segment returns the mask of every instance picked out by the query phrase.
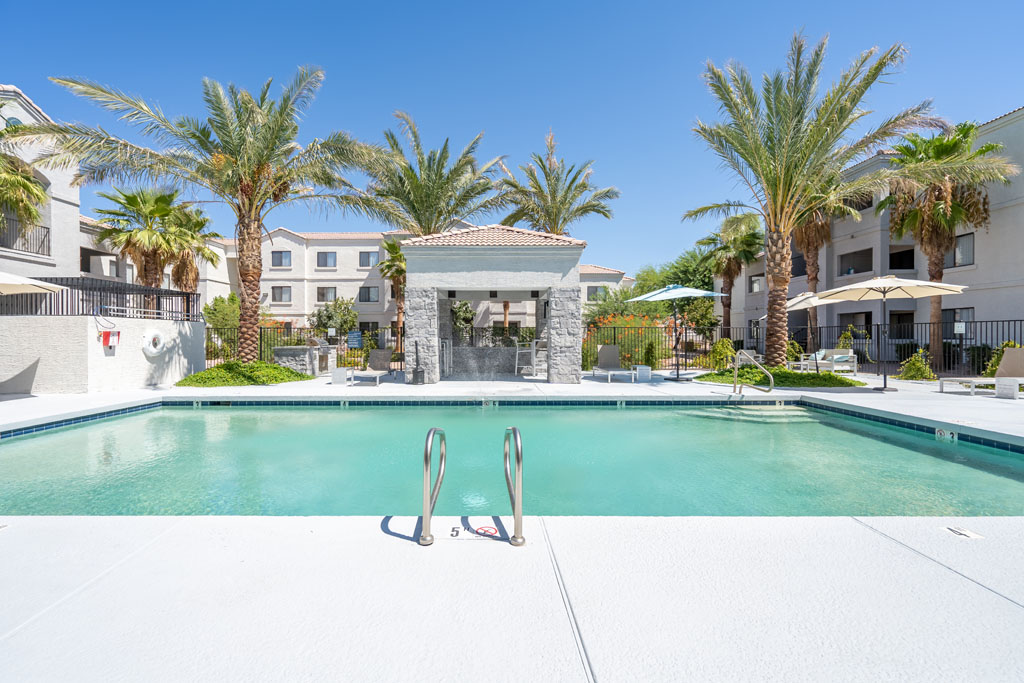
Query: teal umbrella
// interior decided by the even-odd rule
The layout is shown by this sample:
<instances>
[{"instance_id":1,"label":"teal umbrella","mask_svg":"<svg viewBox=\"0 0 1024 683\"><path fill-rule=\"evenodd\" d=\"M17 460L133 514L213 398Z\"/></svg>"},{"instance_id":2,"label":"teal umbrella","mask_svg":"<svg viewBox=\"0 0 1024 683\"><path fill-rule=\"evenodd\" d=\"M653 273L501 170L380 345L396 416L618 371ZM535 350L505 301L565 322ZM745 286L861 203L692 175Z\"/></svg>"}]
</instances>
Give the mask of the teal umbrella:
<instances>
[{"instance_id":1,"label":"teal umbrella","mask_svg":"<svg viewBox=\"0 0 1024 683\"><path fill-rule=\"evenodd\" d=\"M676 376L665 378L674 381L683 381L679 375L678 347L680 338L679 332L678 315L676 300L682 298L705 297L713 297L724 296L724 294L705 290L698 289L676 284L671 284L657 290L626 300L630 302L651 302L671 300L673 308L673 317L676 323L675 328L675 338L672 351L675 356L676 370Z\"/></svg>"}]
</instances>

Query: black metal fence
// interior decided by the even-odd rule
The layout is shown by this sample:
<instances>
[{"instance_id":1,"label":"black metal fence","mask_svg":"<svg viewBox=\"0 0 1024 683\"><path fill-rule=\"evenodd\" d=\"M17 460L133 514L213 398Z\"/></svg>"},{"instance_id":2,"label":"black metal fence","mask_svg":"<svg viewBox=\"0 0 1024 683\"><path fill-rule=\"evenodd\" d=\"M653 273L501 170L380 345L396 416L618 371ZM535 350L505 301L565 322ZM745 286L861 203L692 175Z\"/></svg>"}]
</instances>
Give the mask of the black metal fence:
<instances>
[{"instance_id":1,"label":"black metal fence","mask_svg":"<svg viewBox=\"0 0 1024 683\"><path fill-rule=\"evenodd\" d=\"M1024 345L1024 320L1002 320L931 323L875 324L866 327L846 326L823 326L810 330L806 328L798 328L799 335L793 335L807 348L806 340L813 334L813 342L809 348L844 348L852 339L852 347L864 372L880 373L883 369L890 374L896 372L899 364L921 349L929 353L934 371L941 376L976 375L983 371L997 348L1008 340ZM934 331L941 340L941 350L934 350L932 336Z\"/></svg>"},{"instance_id":2,"label":"black metal fence","mask_svg":"<svg viewBox=\"0 0 1024 683\"><path fill-rule=\"evenodd\" d=\"M0 296L0 315L56 316L101 315L107 317L194 321L202 321L202 315L198 294L174 290L146 287L125 282L86 277L39 277L34 279L51 284L59 285L65 288L57 292L33 294L15 294Z\"/></svg>"},{"instance_id":3,"label":"black metal fence","mask_svg":"<svg viewBox=\"0 0 1024 683\"><path fill-rule=\"evenodd\" d=\"M517 342L522 343L533 341L536 337L536 329L532 327L506 327L497 325L488 327L455 327L453 337L453 345L458 346L483 347L508 347L515 346Z\"/></svg>"},{"instance_id":4,"label":"black metal fence","mask_svg":"<svg viewBox=\"0 0 1024 683\"><path fill-rule=\"evenodd\" d=\"M274 362L274 347L285 346L305 346L312 340L322 340L338 348L338 366L365 366L370 349L389 349L393 350L392 369L404 370L404 359L402 354L396 350L396 334L390 327L362 332L357 331L349 335L327 335L324 330L309 328L271 326L259 328L259 359L268 362ZM239 340L239 328L206 327L206 364L207 368L238 358Z\"/></svg>"},{"instance_id":5,"label":"black metal fence","mask_svg":"<svg viewBox=\"0 0 1024 683\"><path fill-rule=\"evenodd\" d=\"M0 229L0 247L32 254L49 256L51 252L50 237L50 227L40 226L23 231L23 227L19 220L11 216L5 216L3 225Z\"/></svg>"},{"instance_id":6,"label":"black metal fence","mask_svg":"<svg viewBox=\"0 0 1024 683\"><path fill-rule=\"evenodd\" d=\"M620 361L623 365L640 364L649 366L653 369L672 370L706 369L711 367L711 349L718 340L725 338L731 339L735 349L746 349L759 353L764 353L763 330L759 328L728 327L681 327L677 333L673 327L601 327L591 326L584 331L582 358L583 370L591 370L597 359L597 346L602 345L615 345L619 347Z\"/></svg>"}]
</instances>

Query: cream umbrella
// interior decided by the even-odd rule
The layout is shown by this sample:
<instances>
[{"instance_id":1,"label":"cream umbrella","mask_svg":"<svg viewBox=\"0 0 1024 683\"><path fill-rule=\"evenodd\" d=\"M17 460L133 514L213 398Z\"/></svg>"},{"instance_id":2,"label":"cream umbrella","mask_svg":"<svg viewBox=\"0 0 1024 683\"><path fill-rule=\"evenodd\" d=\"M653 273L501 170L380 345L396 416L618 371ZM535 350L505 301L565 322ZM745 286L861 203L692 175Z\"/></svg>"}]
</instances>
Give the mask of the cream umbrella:
<instances>
[{"instance_id":1,"label":"cream umbrella","mask_svg":"<svg viewBox=\"0 0 1024 683\"><path fill-rule=\"evenodd\" d=\"M961 293L967 286L919 280L905 279L890 275L870 279L862 282L846 285L818 293L817 297L819 301L865 301L882 300L882 320L884 326L887 312L886 303L888 299L913 299ZM875 389L882 391L896 391L896 389L887 387L887 374L883 366L883 387ZM882 328L887 335L887 324ZM883 364L887 362L880 359Z\"/></svg>"},{"instance_id":2,"label":"cream umbrella","mask_svg":"<svg viewBox=\"0 0 1024 683\"><path fill-rule=\"evenodd\" d=\"M0 295L25 294L53 293L65 290L65 287L13 274L0 271Z\"/></svg>"}]
</instances>

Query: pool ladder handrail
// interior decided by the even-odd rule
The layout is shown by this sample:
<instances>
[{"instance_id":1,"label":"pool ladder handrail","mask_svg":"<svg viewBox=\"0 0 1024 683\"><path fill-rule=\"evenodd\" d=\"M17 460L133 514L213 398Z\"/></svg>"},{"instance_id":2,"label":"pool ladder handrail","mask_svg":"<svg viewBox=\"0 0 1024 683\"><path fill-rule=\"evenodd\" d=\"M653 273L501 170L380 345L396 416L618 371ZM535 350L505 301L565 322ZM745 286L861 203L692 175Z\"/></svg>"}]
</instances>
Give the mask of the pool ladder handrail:
<instances>
[{"instance_id":1,"label":"pool ladder handrail","mask_svg":"<svg viewBox=\"0 0 1024 683\"><path fill-rule=\"evenodd\" d=\"M523 535L522 516L523 489L522 474L523 456L521 434L517 427L511 426L506 428L504 440L504 461L505 477L514 517L514 532L510 540L512 546L521 546L525 544L525 539ZM514 441L515 465L515 477L513 481L511 465L512 444Z\"/></svg>"},{"instance_id":2,"label":"pool ladder handrail","mask_svg":"<svg viewBox=\"0 0 1024 683\"><path fill-rule=\"evenodd\" d=\"M770 393L774 388L774 379L771 373L760 363L744 348L735 352L733 367L734 373L733 393L742 395L742 390L744 386L752 388L765 393ZM741 354L768 376L769 382L769 387L765 388L754 385L738 382L738 376L739 362Z\"/></svg>"},{"instance_id":3,"label":"pool ladder handrail","mask_svg":"<svg viewBox=\"0 0 1024 683\"><path fill-rule=\"evenodd\" d=\"M432 514L438 498L445 471L446 461L446 441L444 429L435 427L430 429L427 434L425 443L423 467L423 505L421 534L418 543L422 546L429 546L435 540L431 533L431 524ZM435 435L440 436L438 477L431 489L432 458L433 442Z\"/></svg>"}]
</instances>

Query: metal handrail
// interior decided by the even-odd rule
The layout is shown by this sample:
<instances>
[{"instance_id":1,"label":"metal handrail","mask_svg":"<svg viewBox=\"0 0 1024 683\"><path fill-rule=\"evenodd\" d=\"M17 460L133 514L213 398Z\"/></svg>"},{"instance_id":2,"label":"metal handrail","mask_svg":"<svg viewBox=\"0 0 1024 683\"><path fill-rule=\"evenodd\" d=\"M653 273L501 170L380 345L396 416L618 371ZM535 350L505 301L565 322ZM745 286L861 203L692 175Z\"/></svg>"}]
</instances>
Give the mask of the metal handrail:
<instances>
[{"instance_id":1,"label":"metal handrail","mask_svg":"<svg viewBox=\"0 0 1024 683\"><path fill-rule=\"evenodd\" d=\"M434 539L431 533L431 521L445 472L446 458L446 444L445 433L443 429L434 427L430 429L427 434L425 445L423 467L423 500L422 529L418 543L423 546L431 545ZM431 474L432 447L435 434L440 435L440 455L438 475L432 489L430 484Z\"/></svg>"},{"instance_id":2,"label":"metal handrail","mask_svg":"<svg viewBox=\"0 0 1024 683\"><path fill-rule=\"evenodd\" d=\"M504 440L504 460L505 476L509 495L513 510L514 522L514 533L510 540L512 546L521 546L525 544L522 525L522 501L523 497L522 470L523 459L521 435L518 428L509 426L506 430ZM511 442L514 438L515 448L515 479L513 480L510 461L511 453Z\"/></svg>"},{"instance_id":3,"label":"metal handrail","mask_svg":"<svg viewBox=\"0 0 1024 683\"><path fill-rule=\"evenodd\" d=\"M774 379L771 373L760 363L745 349L741 349L736 352L734 358L734 378L733 393L742 394L742 387L747 386L765 393L770 393L774 388ZM738 378L739 360L741 355L745 356L748 360L766 374L769 380L769 388L766 389L758 386L744 383L739 383Z\"/></svg>"}]
</instances>

